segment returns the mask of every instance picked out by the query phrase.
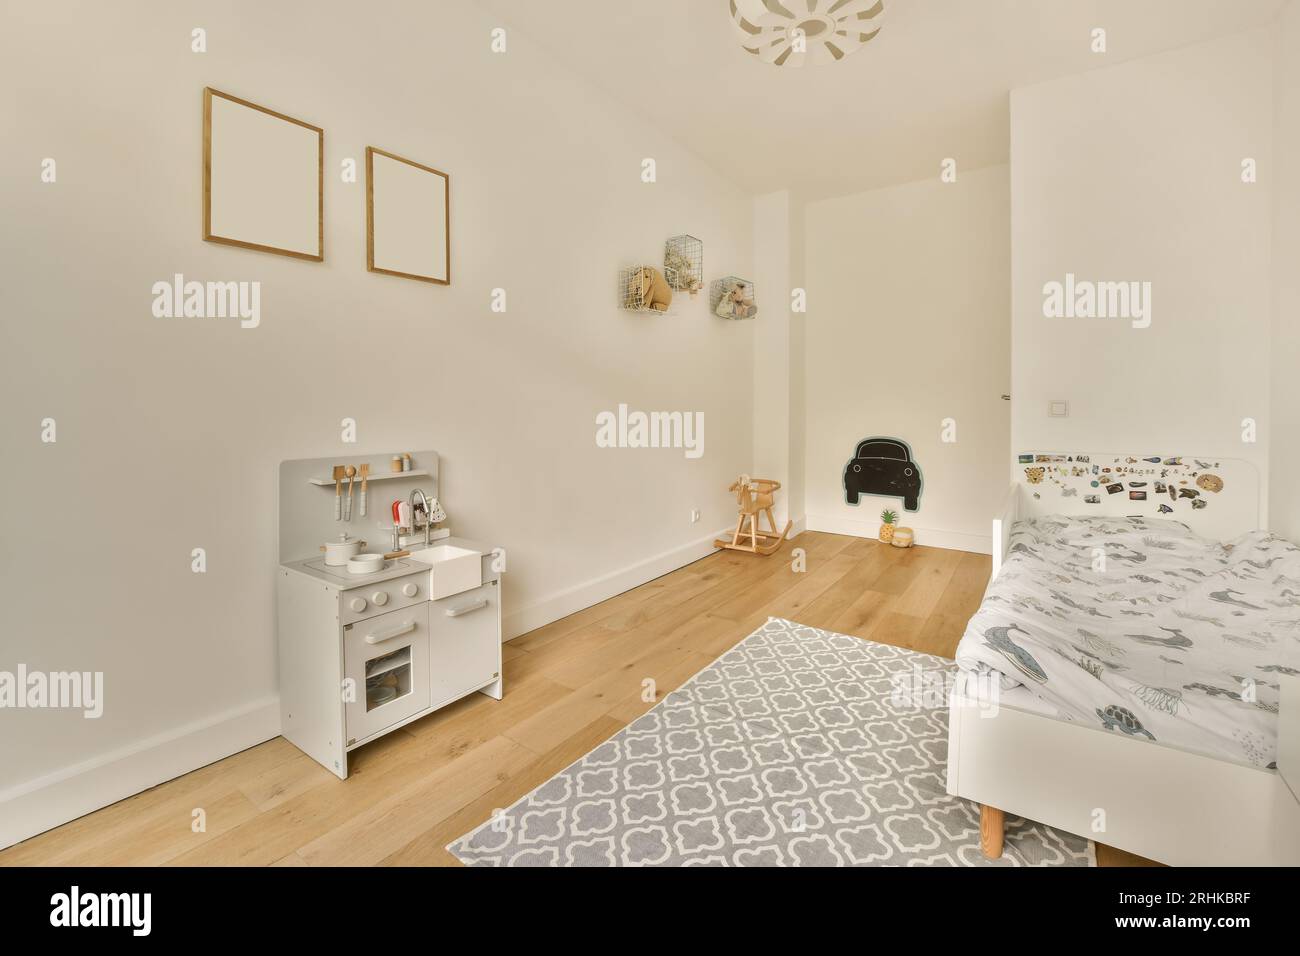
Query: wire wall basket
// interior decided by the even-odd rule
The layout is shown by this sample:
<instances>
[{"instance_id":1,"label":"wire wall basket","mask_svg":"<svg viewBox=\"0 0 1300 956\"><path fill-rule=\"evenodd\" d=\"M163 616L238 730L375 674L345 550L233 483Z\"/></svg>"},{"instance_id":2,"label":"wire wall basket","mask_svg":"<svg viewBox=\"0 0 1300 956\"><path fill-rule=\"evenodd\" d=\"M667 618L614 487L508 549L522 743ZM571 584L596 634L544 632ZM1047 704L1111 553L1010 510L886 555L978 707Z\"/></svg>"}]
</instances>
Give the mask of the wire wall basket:
<instances>
[{"instance_id":1,"label":"wire wall basket","mask_svg":"<svg viewBox=\"0 0 1300 956\"><path fill-rule=\"evenodd\" d=\"M734 276L726 276L712 281L710 288L710 306L715 315L728 320L753 319L757 313L754 286L749 280Z\"/></svg>"},{"instance_id":2,"label":"wire wall basket","mask_svg":"<svg viewBox=\"0 0 1300 956\"><path fill-rule=\"evenodd\" d=\"M663 314L668 311L672 298L671 292L662 288L660 276L670 289L676 287L677 275L675 271L665 268L662 272L654 266L633 265L621 269L619 275L619 307L627 311Z\"/></svg>"},{"instance_id":3,"label":"wire wall basket","mask_svg":"<svg viewBox=\"0 0 1300 956\"><path fill-rule=\"evenodd\" d=\"M683 234L671 238L665 243L664 262L665 276L671 275L670 284L675 291L684 291L693 296L703 287L703 242L692 236Z\"/></svg>"}]
</instances>

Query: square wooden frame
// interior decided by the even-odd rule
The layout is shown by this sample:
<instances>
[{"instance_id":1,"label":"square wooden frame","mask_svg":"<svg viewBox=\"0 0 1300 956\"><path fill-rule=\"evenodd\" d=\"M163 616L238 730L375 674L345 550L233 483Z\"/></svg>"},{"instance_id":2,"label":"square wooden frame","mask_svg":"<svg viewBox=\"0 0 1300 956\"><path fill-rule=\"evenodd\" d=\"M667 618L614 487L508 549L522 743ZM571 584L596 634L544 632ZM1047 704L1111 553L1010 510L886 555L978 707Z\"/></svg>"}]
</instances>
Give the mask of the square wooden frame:
<instances>
[{"instance_id":1,"label":"square wooden frame","mask_svg":"<svg viewBox=\"0 0 1300 956\"><path fill-rule=\"evenodd\" d=\"M243 99L206 86L204 92L203 127L203 239L207 241L313 261L324 261L324 225L323 212L324 178L323 164L324 154L324 132L321 128ZM318 134L318 252L314 255L308 253L255 243L228 237L213 235L211 227L211 141L212 99L213 95L313 131Z\"/></svg>"},{"instance_id":2,"label":"square wooden frame","mask_svg":"<svg viewBox=\"0 0 1300 956\"><path fill-rule=\"evenodd\" d=\"M450 177L447 173L373 146L366 146L366 221L367 271L444 285L450 285L451 279L450 252ZM445 279L376 267L374 263L374 231L373 158L376 154L442 177L444 182L445 234Z\"/></svg>"}]
</instances>

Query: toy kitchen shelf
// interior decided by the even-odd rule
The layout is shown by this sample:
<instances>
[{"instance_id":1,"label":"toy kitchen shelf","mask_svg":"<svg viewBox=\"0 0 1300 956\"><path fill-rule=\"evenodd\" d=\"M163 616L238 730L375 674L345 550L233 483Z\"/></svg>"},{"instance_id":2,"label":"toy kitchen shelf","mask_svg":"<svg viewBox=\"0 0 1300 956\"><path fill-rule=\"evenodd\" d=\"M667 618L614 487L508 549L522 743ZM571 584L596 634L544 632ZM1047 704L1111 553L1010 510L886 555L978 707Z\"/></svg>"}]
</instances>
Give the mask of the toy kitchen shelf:
<instances>
[{"instance_id":1,"label":"toy kitchen shelf","mask_svg":"<svg viewBox=\"0 0 1300 956\"><path fill-rule=\"evenodd\" d=\"M378 481L426 476L431 474L426 470L413 469L408 471L399 472L371 473L366 480L372 483ZM318 486L335 486L336 480L331 477L322 478L312 477L308 479L310 484ZM358 476L353 479L355 484L359 484L362 479ZM349 479L339 479L345 484Z\"/></svg>"}]
</instances>

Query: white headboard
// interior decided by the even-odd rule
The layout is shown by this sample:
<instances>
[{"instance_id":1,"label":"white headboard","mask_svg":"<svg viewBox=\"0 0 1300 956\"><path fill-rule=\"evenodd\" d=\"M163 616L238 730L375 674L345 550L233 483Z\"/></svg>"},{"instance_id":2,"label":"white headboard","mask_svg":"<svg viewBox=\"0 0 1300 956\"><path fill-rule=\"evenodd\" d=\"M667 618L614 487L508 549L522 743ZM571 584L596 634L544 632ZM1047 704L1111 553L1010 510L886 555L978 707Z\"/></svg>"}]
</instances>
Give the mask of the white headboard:
<instances>
[{"instance_id":1,"label":"white headboard","mask_svg":"<svg viewBox=\"0 0 1300 956\"><path fill-rule=\"evenodd\" d=\"M1207 456L1118 455L1111 453L1082 453L1033 452L1017 454L1013 484L993 524L994 576L999 568L1013 521L1052 514L1162 518L1180 521L1204 537L1226 540L1261 527L1259 477L1255 464L1244 460Z\"/></svg>"}]
</instances>

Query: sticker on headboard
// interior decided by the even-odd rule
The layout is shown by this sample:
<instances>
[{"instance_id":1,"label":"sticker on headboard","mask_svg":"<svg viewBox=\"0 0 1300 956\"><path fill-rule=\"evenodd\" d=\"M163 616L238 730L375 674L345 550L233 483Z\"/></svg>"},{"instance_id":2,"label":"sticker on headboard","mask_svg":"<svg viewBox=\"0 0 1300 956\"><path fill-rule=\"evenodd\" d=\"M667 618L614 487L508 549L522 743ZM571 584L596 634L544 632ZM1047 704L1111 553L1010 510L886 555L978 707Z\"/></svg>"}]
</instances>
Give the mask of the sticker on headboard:
<instances>
[{"instance_id":1,"label":"sticker on headboard","mask_svg":"<svg viewBox=\"0 0 1300 956\"><path fill-rule=\"evenodd\" d=\"M1018 455L1018 464L1022 466L1023 480L1035 501L1055 495L1066 498L1082 498L1084 505L1099 505L1107 496L1120 496L1131 505L1133 511L1163 516L1184 512L1205 510L1228 486L1221 472L1224 466L1221 461L1182 456L1160 457L1106 456L1028 453Z\"/></svg>"},{"instance_id":2,"label":"sticker on headboard","mask_svg":"<svg viewBox=\"0 0 1300 956\"><path fill-rule=\"evenodd\" d=\"M871 437L858 443L854 456L845 466L843 477L846 503L857 506L861 494L901 498L905 511L914 512L919 509L919 499L922 489L922 474L919 466L913 459L910 446L902 440L886 437Z\"/></svg>"}]
</instances>

